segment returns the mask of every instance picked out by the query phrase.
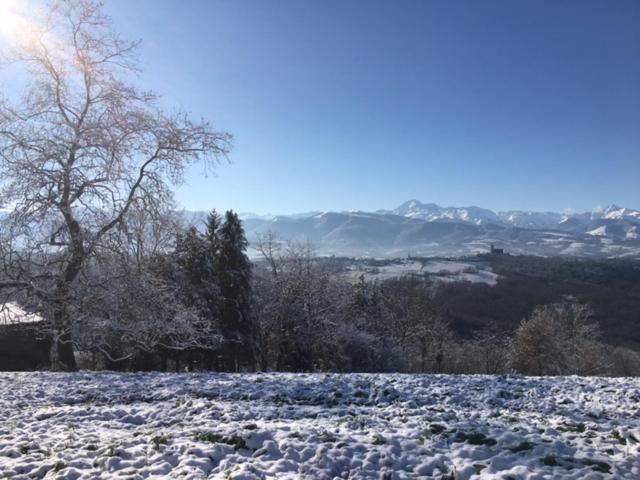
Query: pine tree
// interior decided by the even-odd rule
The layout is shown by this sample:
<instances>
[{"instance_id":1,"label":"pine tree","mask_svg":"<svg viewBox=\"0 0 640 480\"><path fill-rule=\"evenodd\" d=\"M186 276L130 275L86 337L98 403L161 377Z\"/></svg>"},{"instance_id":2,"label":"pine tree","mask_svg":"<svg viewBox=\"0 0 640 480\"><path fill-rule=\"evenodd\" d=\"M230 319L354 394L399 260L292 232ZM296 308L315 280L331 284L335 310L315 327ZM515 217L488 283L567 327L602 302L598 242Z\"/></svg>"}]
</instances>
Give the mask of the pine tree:
<instances>
[{"instance_id":1,"label":"pine tree","mask_svg":"<svg viewBox=\"0 0 640 480\"><path fill-rule=\"evenodd\" d=\"M220 244L219 231L222 225L222 220L219 214L218 214L214 208L207 216L207 226L205 234L206 241L208 242L208 248L212 259L218 259L220 252Z\"/></svg>"},{"instance_id":2,"label":"pine tree","mask_svg":"<svg viewBox=\"0 0 640 480\"><path fill-rule=\"evenodd\" d=\"M223 222L217 230L217 235L216 239L219 243L218 255L216 265L222 299L221 318L221 328L225 341L223 352L225 369L235 371L242 365L253 365L254 355L253 328L250 314L251 264L246 252L248 244L240 219L233 211L227 211ZM215 216L210 216L210 224L215 225L218 221Z\"/></svg>"},{"instance_id":3,"label":"pine tree","mask_svg":"<svg viewBox=\"0 0 640 480\"><path fill-rule=\"evenodd\" d=\"M215 258L212 251L208 235L202 235L195 227L191 227L185 233L178 235L176 242L175 257L176 279L180 287L185 305L197 308L200 313L201 318L210 320L212 331L219 331L220 290L215 269ZM198 358L205 361L207 367L211 368L215 353L210 351L193 351L188 353L191 360Z\"/></svg>"},{"instance_id":4,"label":"pine tree","mask_svg":"<svg viewBox=\"0 0 640 480\"><path fill-rule=\"evenodd\" d=\"M178 235L176 242L175 256L177 267L179 268L181 280L185 288L184 289L191 298L191 305L206 303L203 288L211 277L210 267L211 263L208 259L208 254L207 244L201 234L197 231L195 227L191 227L185 232Z\"/></svg>"}]
</instances>

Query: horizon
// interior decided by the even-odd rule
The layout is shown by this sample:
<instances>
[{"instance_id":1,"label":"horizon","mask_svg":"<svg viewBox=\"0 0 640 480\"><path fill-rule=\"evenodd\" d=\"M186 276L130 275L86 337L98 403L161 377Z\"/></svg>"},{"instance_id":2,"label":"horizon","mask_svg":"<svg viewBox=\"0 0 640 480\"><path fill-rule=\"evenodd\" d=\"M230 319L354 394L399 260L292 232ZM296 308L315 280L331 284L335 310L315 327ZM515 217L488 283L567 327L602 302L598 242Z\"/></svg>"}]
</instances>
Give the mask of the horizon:
<instances>
[{"instance_id":1,"label":"horizon","mask_svg":"<svg viewBox=\"0 0 640 480\"><path fill-rule=\"evenodd\" d=\"M589 210L518 210L514 209L496 210L486 208L481 205L440 205L435 202L419 200L415 198L411 198L395 206L373 210L359 209L349 209L327 210L314 209L303 211L273 212L268 212L262 213L248 210L242 211L233 208L225 209L219 209L215 207L208 209L191 210L183 207L178 209L197 212L207 212L215 209L219 213L227 210L231 210L241 216L272 217L314 214L333 213L388 213L410 202L417 202L423 205L434 205L440 208L447 209L453 208L458 209L478 208L483 209L490 210L496 213L524 212L531 213L555 213L569 216L590 213L601 213L609 209L621 209L637 211L634 207L612 203L605 205L599 205Z\"/></svg>"},{"instance_id":2,"label":"horizon","mask_svg":"<svg viewBox=\"0 0 640 480\"><path fill-rule=\"evenodd\" d=\"M272 5L250 0L243 2L191 2L187 9L179 2L109 0L104 7L124 38L141 38L142 75L136 81L163 95L163 106L184 109L235 135L230 160L208 175L200 166L192 167L175 195L180 207L190 210L229 209L240 212L371 211L394 208L411 197L442 205L475 205L495 211L586 212L612 204L640 210L637 184L640 173L640 57L640 3L629 1L610 3L576 1L521 3L502 1L449 3L408 1L401 4L351 1L303 5L287 0ZM3 78L0 87L10 90L17 78Z\"/></svg>"}]
</instances>

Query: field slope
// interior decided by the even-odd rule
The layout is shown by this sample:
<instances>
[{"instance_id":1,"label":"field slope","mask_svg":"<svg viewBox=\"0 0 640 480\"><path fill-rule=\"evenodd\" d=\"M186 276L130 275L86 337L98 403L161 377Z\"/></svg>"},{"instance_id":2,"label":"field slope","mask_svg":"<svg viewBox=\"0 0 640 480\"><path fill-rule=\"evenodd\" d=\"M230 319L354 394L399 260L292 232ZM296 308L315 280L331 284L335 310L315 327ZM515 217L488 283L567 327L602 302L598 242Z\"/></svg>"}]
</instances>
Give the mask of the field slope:
<instances>
[{"instance_id":1,"label":"field slope","mask_svg":"<svg viewBox=\"0 0 640 480\"><path fill-rule=\"evenodd\" d=\"M333 479L384 479L437 478L447 479L640 478L640 379L495 377L489 376L286 374L228 374L0 373L0 478L107 478L264 479L268 478Z\"/></svg>"}]
</instances>

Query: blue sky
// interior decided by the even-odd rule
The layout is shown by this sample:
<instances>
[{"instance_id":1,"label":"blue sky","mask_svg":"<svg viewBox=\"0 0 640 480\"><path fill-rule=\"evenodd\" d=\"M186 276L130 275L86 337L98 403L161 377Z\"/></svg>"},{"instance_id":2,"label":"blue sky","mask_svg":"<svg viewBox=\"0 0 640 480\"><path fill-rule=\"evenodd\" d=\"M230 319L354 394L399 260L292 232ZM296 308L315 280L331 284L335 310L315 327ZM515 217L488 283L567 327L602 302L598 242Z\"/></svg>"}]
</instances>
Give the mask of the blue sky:
<instances>
[{"instance_id":1,"label":"blue sky","mask_svg":"<svg viewBox=\"0 0 640 480\"><path fill-rule=\"evenodd\" d=\"M206 177L198 166L189 171L188 184L178 190L177 198L185 208L282 213L304 211L391 208L410 198L447 205L477 205L493 209L584 210L612 203L640 209L640 1L594 1L502 1L238 0L107 0L107 9L122 35L143 40L141 55L145 85L165 95L167 104L183 107L197 117L205 117L236 137L230 164L221 165L215 176Z\"/></svg>"}]
</instances>

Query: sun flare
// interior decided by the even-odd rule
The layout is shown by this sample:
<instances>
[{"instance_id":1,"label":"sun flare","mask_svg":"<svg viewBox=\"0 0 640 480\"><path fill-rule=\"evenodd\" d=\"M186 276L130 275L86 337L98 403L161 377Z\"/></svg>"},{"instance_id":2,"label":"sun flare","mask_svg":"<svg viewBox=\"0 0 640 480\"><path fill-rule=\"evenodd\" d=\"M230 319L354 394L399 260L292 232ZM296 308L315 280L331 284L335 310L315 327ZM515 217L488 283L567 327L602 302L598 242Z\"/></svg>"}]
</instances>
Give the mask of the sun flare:
<instances>
[{"instance_id":1,"label":"sun flare","mask_svg":"<svg viewBox=\"0 0 640 480\"><path fill-rule=\"evenodd\" d=\"M30 29L31 22L24 17L23 14L27 7L27 0L0 0L0 42L7 42L11 43L21 36Z\"/></svg>"}]
</instances>

